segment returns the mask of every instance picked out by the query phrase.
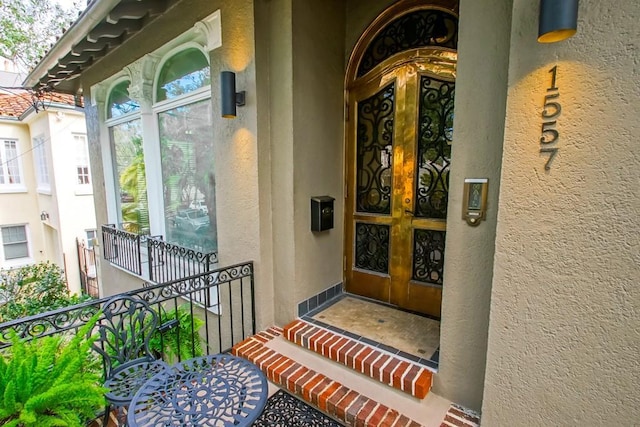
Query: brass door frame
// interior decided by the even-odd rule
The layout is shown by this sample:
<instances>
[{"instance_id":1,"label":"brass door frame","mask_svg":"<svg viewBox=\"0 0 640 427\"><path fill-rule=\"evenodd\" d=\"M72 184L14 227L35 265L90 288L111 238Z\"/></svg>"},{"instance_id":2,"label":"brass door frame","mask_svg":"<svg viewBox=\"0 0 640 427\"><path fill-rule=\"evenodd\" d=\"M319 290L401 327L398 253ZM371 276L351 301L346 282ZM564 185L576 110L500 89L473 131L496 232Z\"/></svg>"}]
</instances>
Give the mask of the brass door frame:
<instances>
[{"instance_id":1,"label":"brass door frame","mask_svg":"<svg viewBox=\"0 0 640 427\"><path fill-rule=\"evenodd\" d=\"M347 117L345 153L345 262L344 269L345 281L349 291L412 310L424 312L439 318L442 286L412 282L413 231L415 228L445 231L446 220L414 218L415 162L417 143L416 132L419 112L418 99L420 75L427 75L454 82L457 52L446 49L421 48L403 52L389 58L349 86L347 92ZM391 214L387 216L360 213L356 211L357 102L366 99L392 82L396 83L395 88L392 185ZM363 272L355 268L355 221L390 225L389 274ZM366 286L361 285L366 280Z\"/></svg>"}]
</instances>

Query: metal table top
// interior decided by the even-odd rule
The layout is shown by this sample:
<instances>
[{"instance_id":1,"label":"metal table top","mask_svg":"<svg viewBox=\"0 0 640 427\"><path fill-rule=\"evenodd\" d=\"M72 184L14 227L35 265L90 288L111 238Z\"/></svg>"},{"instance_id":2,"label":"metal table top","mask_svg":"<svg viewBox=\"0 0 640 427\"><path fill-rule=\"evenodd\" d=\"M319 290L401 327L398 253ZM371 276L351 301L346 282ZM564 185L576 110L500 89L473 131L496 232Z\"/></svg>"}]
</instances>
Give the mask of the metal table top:
<instances>
[{"instance_id":1,"label":"metal table top","mask_svg":"<svg viewBox=\"0 0 640 427\"><path fill-rule=\"evenodd\" d=\"M262 413L268 396L268 387L266 378L258 367L241 358L225 354L194 358L175 365L169 370L156 374L143 385L133 398L128 411L128 425L135 426L248 426Z\"/></svg>"}]
</instances>

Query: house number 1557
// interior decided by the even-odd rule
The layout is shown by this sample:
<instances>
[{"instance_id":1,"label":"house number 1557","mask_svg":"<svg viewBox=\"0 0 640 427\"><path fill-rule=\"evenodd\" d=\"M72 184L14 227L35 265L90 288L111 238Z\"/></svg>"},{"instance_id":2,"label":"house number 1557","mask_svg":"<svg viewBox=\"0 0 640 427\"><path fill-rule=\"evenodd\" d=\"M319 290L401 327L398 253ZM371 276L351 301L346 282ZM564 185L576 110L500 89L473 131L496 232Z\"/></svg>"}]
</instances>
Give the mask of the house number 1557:
<instances>
[{"instance_id":1,"label":"house number 1557","mask_svg":"<svg viewBox=\"0 0 640 427\"><path fill-rule=\"evenodd\" d=\"M550 170L552 161L557 154L558 150L557 143L559 133L556 128L557 120L561 113L561 106L558 101L559 97L558 89L556 85L557 65L548 71L551 75L551 84L544 99L543 109L541 114L542 120L542 128L540 140L540 153L544 153L550 155L545 165L545 170Z\"/></svg>"}]
</instances>

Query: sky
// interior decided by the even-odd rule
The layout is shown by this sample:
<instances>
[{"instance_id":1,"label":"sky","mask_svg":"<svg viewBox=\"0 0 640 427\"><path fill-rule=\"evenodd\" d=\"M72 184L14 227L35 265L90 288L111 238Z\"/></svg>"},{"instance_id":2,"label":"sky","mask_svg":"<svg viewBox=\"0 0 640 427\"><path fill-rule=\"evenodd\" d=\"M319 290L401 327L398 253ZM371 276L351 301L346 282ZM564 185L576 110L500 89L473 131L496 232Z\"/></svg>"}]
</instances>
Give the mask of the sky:
<instances>
[{"instance_id":1,"label":"sky","mask_svg":"<svg viewBox=\"0 0 640 427\"><path fill-rule=\"evenodd\" d=\"M73 7L74 2L77 3L81 3L81 7L87 6L86 5L86 0L52 0L55 2L59 4L66 9L71 9L69 8Z\"/></svg>"}]
</instances>

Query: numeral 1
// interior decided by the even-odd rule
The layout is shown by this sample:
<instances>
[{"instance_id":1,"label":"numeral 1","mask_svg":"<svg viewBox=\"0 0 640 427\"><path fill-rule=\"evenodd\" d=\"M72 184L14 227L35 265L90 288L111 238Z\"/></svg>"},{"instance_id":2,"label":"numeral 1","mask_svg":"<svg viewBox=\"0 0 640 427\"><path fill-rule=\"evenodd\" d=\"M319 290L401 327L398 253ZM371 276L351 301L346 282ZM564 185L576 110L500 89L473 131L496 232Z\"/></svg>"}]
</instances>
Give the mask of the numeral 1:
<instances>
[{"instance_id":1,"label":"numeral 1","mask_svg":"<svg viewBox=\"0 0 640 427\"><path fill-rule=\"evenodd\" d=\"M551 86L546 90L549 91L553 91L558 89L556 86L557 66L557 65L555 66L549 70L549 74L550 72L552 76L551 82Z\"/></svg>"}]
</instances>

